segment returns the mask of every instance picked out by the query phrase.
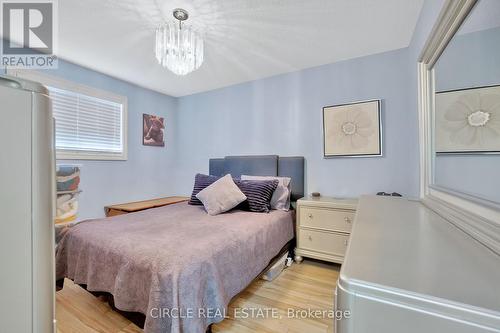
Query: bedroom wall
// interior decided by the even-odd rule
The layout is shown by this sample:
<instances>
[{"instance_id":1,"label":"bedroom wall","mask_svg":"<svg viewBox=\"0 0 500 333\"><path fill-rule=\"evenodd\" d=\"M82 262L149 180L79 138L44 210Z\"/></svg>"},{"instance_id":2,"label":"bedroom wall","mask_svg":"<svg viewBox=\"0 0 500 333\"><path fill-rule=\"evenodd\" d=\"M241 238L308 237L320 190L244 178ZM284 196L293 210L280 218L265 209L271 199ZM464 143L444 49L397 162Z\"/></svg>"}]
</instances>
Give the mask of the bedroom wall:
<instances>
[{"instance_id":1,"label":"bedroom wall","mask_svg":"<svg viewBox=\"0 0 500 333\"><path fill-rule=\"evenodd\" d=\"M456 36L446 49L436 66L436 90L443 91L500 84L500 27ZM435 166L435 184L470 194L496 202L500 202L500 179L497 175L500 168L500 155L437 155ZM478 15L476 10L473 15Z\"/></svg>"},{"instance_id":2,"label":"bedroom wall","mask_svg":"<svg viewBox=\"0 0 500 333\"><path fill-rule=\"evenodd\" d=\"M362 194L380 191L396 191L411 197L418 196L418 146L416 117L409 108L408 101L410 92L405 88L408 84L408 49L403 49L340 62L241 84L212 91L179 98L178 106L176 146L179 164L176 187L179 193L186 194L191 192L195 172L208 172L208 158L229 155L260 154L277 154L285 156L300 155L306 157L306 192L318 191L325 195L345 197L356 197ZM370 99L382 99L383 145L384 156L379 158L323 158L322 110L324 106L360 101Z\"/></svg>"},{"instance_id":3,"label":"bedroom wall","mask_svg":"<svg viewBox=\"0 0 500 333\"><path fill-rule=\"evenodd\" d=\"M48 74L100 89L127 96L128 100L128 161L115 161L61 160L57 163L77 164L81 165L81 188L79 220L88 218L104 216L103 207L108 204L132 201L174 194L175 190L173 186L174 154L173 144L176 129L175 122L176 99L114 78L77 65L59 60L59 69L44 71ZM142 145L142 113L149 113L165 117L166 125L165 139L166 147L150 147Z\"/></svg>"},{"instance_id":4,"label":"bedroom wall","mask_svg":"<svg viewBox=\"0 0 500 333\"><path fill-rule=\"evenodd\" d=\"M128 161L62 161L82 165L82 189L80 218L103 216L103 205L166 195L190 193L195 172L208 172L208 158L228 155L257 154L302 155L306 158L306 192L319 191L326 195L352 197L379 191L396 191L412 198L419 195L419 165L416 61L445 0L425 0L411 43L407 48L326 65L175 99L61 60L59 69L49 74L128 96L129 127L128 132L129 157ZM384 156L380 158L342 158L324 159L322 149L322 106L382 98L382 115ZM166 148L144 147L141 142L141 117L143 112L166 116Z\"/></svg>"},{"instance_id":5,"label":"bedroom wall","mask_svg":"<svg viewBox=\"0 0 500 333\"><path fill-rule=\"evenodd\" d=\"M419 144L417 94L417 60L424 45L446 0L425 0L415 30L408 48L317 67L212 91L179 98L177 124L177 157L181 166L177 171L176 188L179 193L190 193L195 172L208 172L208 158L240 154L263 154L302 155L306 157L306 192L319 191L326 195L353 197L378 191L396 191L411 197L419 196ZM322 159L322 106L364 100L373 98L382 98L384 153L383 158L346 158Z\"/></svg>"},{"instance_id":6,"label":"bedroom wall","mask_svg":"<svg viewBox=\"0 0 500 333\"><path fill-rule=\"evenodd\" d=\"M436 91L442 91L496 85L500 84L500 41L500 28L493 28L474 32L457 35L447 47L445 51L438 61L435 68Z\"/></svg>"}]
</instances>

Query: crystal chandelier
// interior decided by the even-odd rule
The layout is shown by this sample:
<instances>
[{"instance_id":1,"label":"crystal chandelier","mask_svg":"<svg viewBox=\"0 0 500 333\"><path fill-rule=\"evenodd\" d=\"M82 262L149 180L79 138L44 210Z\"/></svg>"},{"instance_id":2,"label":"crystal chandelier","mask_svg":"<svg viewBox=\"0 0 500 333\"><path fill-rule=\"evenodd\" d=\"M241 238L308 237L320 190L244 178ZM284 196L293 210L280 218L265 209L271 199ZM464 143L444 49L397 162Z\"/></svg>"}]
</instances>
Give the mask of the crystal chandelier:
<instances>
[{"instance_id":1,"label":"crystal chandelier","mask_svg":"<svg viewBox=\"0 0 500 333\"><path fill-rule=\"evenodd\" d=\"M189 16L188 11L178 8L173 10L173 16L179 22L172 22L159 26L156 30L156 57L159 63L177 75L185 75L199 68L203 62L204 58L204 43L201 37L192 27L183 25L183 21L187 20Z\"/></svg>"}]
</instances>

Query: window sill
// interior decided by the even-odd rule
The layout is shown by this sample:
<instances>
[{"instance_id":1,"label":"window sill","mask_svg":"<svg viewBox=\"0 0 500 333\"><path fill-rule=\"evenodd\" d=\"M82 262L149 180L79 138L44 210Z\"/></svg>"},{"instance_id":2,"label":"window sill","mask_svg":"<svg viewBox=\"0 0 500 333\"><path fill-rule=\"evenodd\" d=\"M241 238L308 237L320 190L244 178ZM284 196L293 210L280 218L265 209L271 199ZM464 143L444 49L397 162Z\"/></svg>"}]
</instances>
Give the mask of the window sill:
<instances>
[{"instance_id":1,"label":"window sill","mask_svg":"<svg viewBox=\"0 0 500 333\"><path fill-rule=\"evenodd\" d=\"M56 152L56 160L99 160L122 161L127 161L127 153L117 154L95 153L73 152L64 152Z\"/></svg>"}]
</instances>

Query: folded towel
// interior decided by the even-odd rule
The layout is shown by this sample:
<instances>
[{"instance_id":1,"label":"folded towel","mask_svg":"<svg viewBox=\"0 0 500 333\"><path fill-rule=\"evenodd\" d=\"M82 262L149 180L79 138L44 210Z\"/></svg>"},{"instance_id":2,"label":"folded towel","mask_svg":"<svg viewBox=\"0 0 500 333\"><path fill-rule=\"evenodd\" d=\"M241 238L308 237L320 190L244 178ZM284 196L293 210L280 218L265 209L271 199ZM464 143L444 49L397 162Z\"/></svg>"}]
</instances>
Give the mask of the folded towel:
<instances>
[{"instance_id":1,"label":"folded towel","mask_svg":"<svg viewBox=\"0 0 500 333\"><path fill-rule=\"evenodd\" d=\"M76 171L75 172L68 175L63 175L57 174L57 176L56 178L58 182L65 182L80 176L80 170Z\"/></svg>"},{"instance_id":2,"label":"folded towel","mask_svg":"<svg viewBox=\"0 0 500 333\"><path fill-rule=\"evenodd\" d=\"M69 194L59 195L56 200L56 223L60 223L70 221L75 219L78 211L78 194Z\"/></svg>"},{"instance_id":3,"label":"folded towel","mask_svg":"<svg viewBox=\"0 0 500 333\"><path fill-rule=\"evenodd\" d=\"M76 192L74 193L58 194L56 201L56 223L62 223L75 220L78 209L78 193L77 193L80 182L80 167L71 165L58 165L56 172L56 187L58 192Z\"/></svg>"},{"instance_id":4,"label":"folded towel","mask_svg":"<svg viewBox=\"0 0 500 333\"><path fill-rule=\"evenodd\" d=\"M57 184L57 191L61 192L62 191L74 191L78 190L78 187L80 182L80 178L78 175L77 177L70 179L66 181L60 182L58 179Z\"/></svg>"},{"instance_id":5,"label":"folded towel","mask_svg":"<svg viewBox=\"0 0 500 333\"><path fill-rule=\"evenodd\" d=\"M78 173L79 175L80 169L78 166L58 165L57 168L56 172L57 176L62 176L62 177L67 176L74 175L72 174Z\"/></svg>"}]
</instances>

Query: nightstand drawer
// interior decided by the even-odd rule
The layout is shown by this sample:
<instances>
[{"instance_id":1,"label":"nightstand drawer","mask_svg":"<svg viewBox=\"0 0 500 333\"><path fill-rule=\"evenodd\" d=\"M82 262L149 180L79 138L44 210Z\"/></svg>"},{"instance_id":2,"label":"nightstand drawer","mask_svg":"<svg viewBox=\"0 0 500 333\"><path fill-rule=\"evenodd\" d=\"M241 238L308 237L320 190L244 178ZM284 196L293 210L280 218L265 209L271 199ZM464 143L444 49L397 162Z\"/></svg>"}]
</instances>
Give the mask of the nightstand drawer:
<instances>
[{"instance_id":1,"label":"nightstand drawer","mask_svg":"<svg viewBox=\"0 0 500 333\"><path fill-rule=\"evenodd\" d=\"M352 224L354 218L355 212L348 210L343 210L329 209L306 207L300 207L300 226L307 227L316 228L349 233L351 232Z\"/></svg>"},{"instance_id":2,"label":"nightstand drawer","mask_svg":"<svg viewBox=\"0 0 500 333\"><path fill-rule=\"evenodd\" d=\"M347 246L349 239L349 235L340 234L334 233L330 233L305 229L300 229L298 237L298 247L301 249L316 251L332 255L344 256Z\"/></svg>"}]
</instances>

